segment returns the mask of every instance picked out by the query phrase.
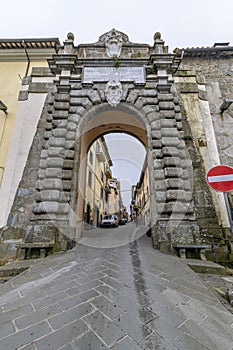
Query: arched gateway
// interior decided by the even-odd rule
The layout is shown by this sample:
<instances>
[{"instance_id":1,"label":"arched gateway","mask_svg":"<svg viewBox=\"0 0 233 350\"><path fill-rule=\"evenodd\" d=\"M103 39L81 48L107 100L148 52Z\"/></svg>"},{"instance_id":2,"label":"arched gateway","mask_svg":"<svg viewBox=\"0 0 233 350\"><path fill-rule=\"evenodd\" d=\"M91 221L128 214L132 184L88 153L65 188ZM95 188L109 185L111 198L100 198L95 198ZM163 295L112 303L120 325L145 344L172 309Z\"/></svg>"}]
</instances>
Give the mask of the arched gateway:
<instances>
[{"instance_id":1,"label":"arched gateway","mask_svg":"<svg viewBox=\"0 0 233 350\"><path fill-rule=\"evenodd\" d=\"M148 45L131 43L126 35L114 29L100 37L97 43L74 46L73 35L69 34L62 51L48 60L49 69L33 68L31 79L27 81L29 94L42 92L47 94L42 113L40 117L24 171L8 220L5 237L18 238L22 240L19 246L24 257L27 249L39 249L42 255L45 249L67 249L74 240L80 237L83 219L83 190L85 175L85 157L90 144L102 134L114 131L130 133L139 139L147 149L150 186L151 220L153 244L155 248L167 251L183 249L205 249L212 241L216 244L225 242L227 238L225 230L218 224L209 190L206 186L199 155L192 140L190 127L179 88L179 84L175 84L177 71L182 58L180 52L173 54L169 53L159 33L155 34L153 48ZM206 203L199 204L204 192Z\"/></svg>"}]
</instances>

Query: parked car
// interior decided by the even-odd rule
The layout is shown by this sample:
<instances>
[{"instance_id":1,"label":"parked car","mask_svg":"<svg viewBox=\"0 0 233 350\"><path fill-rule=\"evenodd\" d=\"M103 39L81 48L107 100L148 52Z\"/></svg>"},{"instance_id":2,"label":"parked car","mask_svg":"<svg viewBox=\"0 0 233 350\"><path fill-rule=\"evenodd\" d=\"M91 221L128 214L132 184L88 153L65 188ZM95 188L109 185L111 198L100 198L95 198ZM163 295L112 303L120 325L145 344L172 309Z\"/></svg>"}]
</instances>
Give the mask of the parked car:
<instances>
[{"instance_id":1,"label":"parked car","mask_svg":"<svg viewBox=\"0 0 233 350\"><path fill-rule=\"evenodd\" d=\"M100 227L118 227L118 219L117 215L105 215L103 219L100 224Z\"/></svg>"},{"instance_id":2,"label":"parked car","mask_svg":"<svg viewBox=\"0 0 233 350\"><path fill-rule=\"evenodd\" d=\"M121 218L119 221L119 225L125 225L126 224L128 220L125 218Z\"/></svg>"}]
</instances>

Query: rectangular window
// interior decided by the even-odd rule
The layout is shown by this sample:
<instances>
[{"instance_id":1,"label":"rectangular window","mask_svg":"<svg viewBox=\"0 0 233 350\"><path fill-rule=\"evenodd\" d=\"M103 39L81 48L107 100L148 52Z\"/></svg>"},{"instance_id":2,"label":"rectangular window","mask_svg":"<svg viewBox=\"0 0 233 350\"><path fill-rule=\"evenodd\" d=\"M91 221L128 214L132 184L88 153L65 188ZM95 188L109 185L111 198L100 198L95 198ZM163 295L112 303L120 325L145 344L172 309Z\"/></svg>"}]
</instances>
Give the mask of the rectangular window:
<instances>
[{"instance_id":1,"label":"rectangular window","mask_svg":"<svg viewBox=\"0 0 233 350\"><path fill-rule=\"evenodd\" d=\"M104 190L101 186L100 193L100 198L103 199L104 195Z\"/></svg>"},{"instance_id":2,"label":"rectangular window","mask_svg":"<svg viewBox=\"0 0 233 350\"><path fill-rule=\"evenodd\" d=\"M90 151L89 158L90 163L93 165L93 155L92 151Z\"/></svg>"},{"instance_id":3,"label":"rectangular window","mask_svg":"<svg viewBox=\"0 0 233 350\"><path fill-rule=\"evenodd\" d=\"M89 169L88 178L88 184L91 188L92 186L92 173Z\"/></svg>"},{"instance_id":4,"label":"rectangular window","mask_svg":"<svg viewBox=\"0 0 233 350\"><path fill-rule=\"evenodd\" d=\"M101 173L101 181L104 182L104 174L102 170Z\"/></svg>"}]
</instances>

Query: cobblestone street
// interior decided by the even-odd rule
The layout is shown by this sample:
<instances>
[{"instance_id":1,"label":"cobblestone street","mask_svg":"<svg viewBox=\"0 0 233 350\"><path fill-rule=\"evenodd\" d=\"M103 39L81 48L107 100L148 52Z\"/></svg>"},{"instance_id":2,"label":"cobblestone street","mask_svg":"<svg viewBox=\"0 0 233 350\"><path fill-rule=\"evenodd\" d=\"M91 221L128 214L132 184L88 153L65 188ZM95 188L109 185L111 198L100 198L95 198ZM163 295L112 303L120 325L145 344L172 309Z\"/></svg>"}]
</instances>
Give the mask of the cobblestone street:
<instances>
[{"instance_id":1,"label":"cobblestone street","mask_svg":"<svg viewBox=\"0 0 233 350\"><path fill-rule=\"evenodd\" d=\"M99 236L94 236L93 230L90 234L93 247L88 246L88 238L84 237L76 247L68 252L55 254L42 260L20 275L1 285L0 300L0 350L59 350L100 350L108 349L119 350L155 349L172 350L233 350L233 316L190 268L177 257L154 250L151 245L151 239L145 235L142 227L135 228L135 224L128 224L122 228L109 230L108 248L97 248ZM142 237L127 244L122 238L122 233L133 232ZM117 233L121 238L117 247ZM103 230L106 239L108 230Z\"/></svg>"}]
</instances>

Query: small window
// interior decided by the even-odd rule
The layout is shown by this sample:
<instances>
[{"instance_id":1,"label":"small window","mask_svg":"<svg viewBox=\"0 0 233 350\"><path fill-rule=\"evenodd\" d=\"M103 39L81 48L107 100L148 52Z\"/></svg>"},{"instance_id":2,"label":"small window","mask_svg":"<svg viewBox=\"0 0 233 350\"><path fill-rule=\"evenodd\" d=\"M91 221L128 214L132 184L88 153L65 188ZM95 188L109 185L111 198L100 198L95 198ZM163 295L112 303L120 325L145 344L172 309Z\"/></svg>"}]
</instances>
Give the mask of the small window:
<instances>
[{"instance_id":1,"label":"small window","mask_svg":"<svg viewBox=\"0 0 233 350\"><path fill-rule=\"evenodd\" d=\"M100 198L103 199L104 195L104 190L101 186L100 193Z\"/></svg>"},{"instance_id":2,"label":"small window","mask_svg":"<svg viewBox=\"0 0 233 350\"><path fill-rule=\"evenodd\" d=\"M92 186L92 173L89 169L88 178L88 184L91 188Z\"/></svg>"},{"instance_id":3,"label":"small window","mask_svg":"<svg viewBox=\"0 0 233 350\"><path fill-rule=\"evenodd\" d=\"M101 173L101 181L104 182L104 174L102 170Z\"/></svg>"},{"instance_id":4,"label":"small window","mask_svg":"<svg viewBox=\"0 0 233 350\"><path fill-rule=\"evenodd\" d=\"M93 165L93 155L92 151L90 151L89 158L90 163Z\"/></svg>"}]
</instances>

